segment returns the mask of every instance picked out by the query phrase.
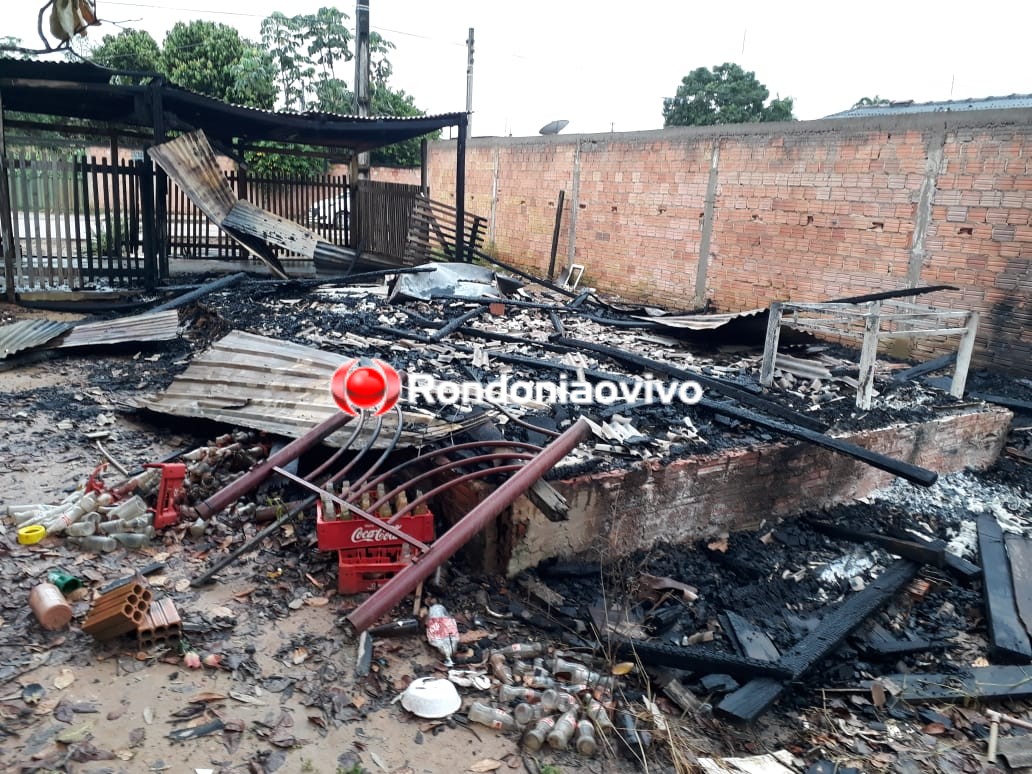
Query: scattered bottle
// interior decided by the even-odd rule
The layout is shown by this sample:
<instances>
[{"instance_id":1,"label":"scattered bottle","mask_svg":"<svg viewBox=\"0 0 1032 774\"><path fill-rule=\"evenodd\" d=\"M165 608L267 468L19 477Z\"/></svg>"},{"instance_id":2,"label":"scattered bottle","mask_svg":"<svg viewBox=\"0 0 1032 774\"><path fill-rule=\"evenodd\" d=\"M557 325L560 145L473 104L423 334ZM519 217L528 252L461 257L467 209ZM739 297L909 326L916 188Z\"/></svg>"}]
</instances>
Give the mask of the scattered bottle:
<instances>
[{"instance_id":1,"label":"scattered bottle","mask_svg":"<svg viewBox=\"0 0 1032 774\"><path fill-rule=\"evenodd\" d=\"M384 483L379 483L377 486L377 501L382 501L377 510L377 515L383 520L389 520L393 515L391 511L390 503L386 496L386 487Z\"/></svg>"},{"instance_id":2,"label":"scattered bottle","mask_svg":"<svg viewBox=\"0 0 1032 774\"><path fill-rule=\"evenodd\" d=\"M448 666L454 665L452 658L458 639L458 629L454 618L450 616L444 605L436 604L430 607L426 624L428 642L444 655L444 663Z\"/></svg>"},{"instance_id":3,"label":"scattered bottle","mask_svg":"<svg viewBox=\"0 0 1032 774\"><path fill-rule=\"evenodd\" d=\"M92 535L76 538L70 538L67 540L83 550L97 552L110 552L116 550L119 546L119 542L109 536L99 535Z\"/></svg>"},{"instance_id":4,"label":"scattered bottle","mask_svg":"<svg viewBox=\"0 0 1032 774\"><path fill-rule=\"evenodd\" d=\"M541 702L547 712L556 711L560 713L564 713L576 707L577 701L574 696L563 690L556 688L549 688L542 693Z\"/></svg>"},{"instance_id":5,"label":"scattered bottle","mask_svg":"<svg viewBox=\"0 0 1032 774\"><path fill-rule=\"evenodd\" d=\"M112 533L109 537L115 540L126 548L140 548L149 545L150 541L149 537L145 534L137 533Z\"/></svg>"},{"instance_id":6,"label":"scattered bottle","mask_svg":"<svg viewBox=\"0 0 1032 774\"><path fill-rule=\"evenodd\" d=\"M576 749L582 755L590 757L596 753L597 749L597 743L595 738L594 727L590 720L584 719L578 722L577 727Z\"/></svg>"},{"instance_id":7,"label":"scattered bottle","mask_svg":"<svg viewBox=\"0 0 1032 774\"><path fill-rule=\"evenodd\" d=\"M544 714L542 705L540 703L532 704L525 702L521 702L514 708L513 715L517 723L522 726L526 726L532 722L539 720Z\"/></svg>"},{"instance_id":8,"label":"scattered bottle","mask_svg":"<svg viewBox=\"0 0 1032 774\"><path fill-rule=\"evenodd\" d=\"M470 707L467 713L469 720L492 728L504 730L517 730L517 723L513 716L504 710L492 707L479 702L474 702Z\"/></svg>"},{"instance_id":9,"label":"scattered bottle","mask_svg":"<svg viewBox=\"0 0 1032 774\"><path fill-rule=\"evenodd\" d=\"M498 649L492 651L493 654L501 654L507 657L522 658L530 658L540 656L544 651L544 644L539 642L533 642L529 643L514 643L508 646Z\"/></svg>"},{"instance_id":10,"label":"scattered bottle","mask_svg":"<svg viewBox=\"0 0 1032 774\"><path fill-rule=\"evenodd\" d=\"M576 710L569 710L561 715L556 722L554 727L551 732L547 735L547 741L550 747L555 750L565 749L577 728L577 714Z\"/></svg>"},{"instance_id":11,"label":"scattered bottle","mask_svg":"<svg viewBox=\"0 0 1032 774\"><path fill-rule=\"evenodd\" d=\"M556 723L556 718L553 716L545 717L538 721L534 727L523 736L523 746L532 751L538 751L543 745L548 735L553 729Z\"/></svg>"},{"instance_id":12,"label":"scattered bottle","mask_svg":"<svg viewBox=\"0 0 1032 774\"><path fill-rule=\"evenodd\" d=\"M506 685L512 685L514 681L513 674L507 663L504 655L497 653L490 656L489 661L494 676L502 683Z\"/></svg>"},{"instance_id":13,"label":"scattered bottle","mask_svg":"<svg viewBox=\"0 0 1032 774\"><path fill-rule=\"evenodd\" d=\"M541 702L541 694L533 689L513 685L501 684L498 689L498 700L503 703L508 703L514 701L524 702L530 704L536 704Z\"/></svg>"},{"instance_id":14,"label":"scattered bottle","mask_svg":"<svg viewBox=\"0 0 1032 774\"><path fill-rule=\"evenodd\" d=\"M395 513L400 513L407 507L409 502L405 490L401 490L397 495L395 499Z\"/></svg>"},{"instance_id":15,"label":"scattered bottle","mask_svg":"<svg viewBox=\"0 0 1032 774\"><path fill-rule=\"evenodd\" d=\"M605 730L609 730L613 728L613 723L605 706L589 694L584 697L585 713L591 721L601 729Z\"/></svg>"}]
</instances>

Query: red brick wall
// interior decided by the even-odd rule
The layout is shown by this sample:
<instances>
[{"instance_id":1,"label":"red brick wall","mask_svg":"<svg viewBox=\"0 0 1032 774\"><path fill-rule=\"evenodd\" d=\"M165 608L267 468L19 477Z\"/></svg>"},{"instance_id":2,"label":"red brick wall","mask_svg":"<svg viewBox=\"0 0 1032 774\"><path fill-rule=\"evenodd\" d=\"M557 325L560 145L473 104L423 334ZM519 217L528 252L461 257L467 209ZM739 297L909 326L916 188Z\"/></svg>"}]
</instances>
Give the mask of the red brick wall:
<instances>
[{"instance_id":1,"label":"red brick wall","mask_svg":"<svg viewBox=\"0 0 1032 774\"><path fill-rule=\"evenodd\" d=\"M692 308L698 295L695 285L713 147L719 146L705 296L723 311L763 307L775 300L814 301L917 284L956 284L961 290L927 297L929 304L975 309L982 315L975 362L1032 374L1032 110L1006 110L760 125L672 129L650 132L559 137L473 139L467 150L467 208L493 220L489 233L500 258L542 274L547 270L558 191L564 188L567 196L557 264L566 264L572 208L576 210L575 261L586 265L586 282L602 291L673 307ZM430 184L436 199L454 203L455 142L431 145ZM921 207L921 192L927 178L931 187L926 207ZM942 342L924 346L930 355Z\"/></svg>"}]
</instances>

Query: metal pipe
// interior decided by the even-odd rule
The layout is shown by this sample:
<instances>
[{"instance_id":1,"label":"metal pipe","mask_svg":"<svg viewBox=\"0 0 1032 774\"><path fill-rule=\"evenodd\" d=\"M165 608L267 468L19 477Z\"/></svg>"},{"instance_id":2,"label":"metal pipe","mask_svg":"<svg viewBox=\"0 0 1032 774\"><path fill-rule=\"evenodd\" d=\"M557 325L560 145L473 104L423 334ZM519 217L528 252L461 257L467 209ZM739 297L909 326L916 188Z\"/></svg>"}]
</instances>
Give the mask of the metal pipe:
<instances>
[{"instance_id":1,"label":"metal pipe","mask_svg":"<svg viewBox=\"0 0 1032 774\"><path fill-rule=\"evenodd\" d=\"M395 523L403 516L414 511L420 505L428 501L437 495L452 488L461 483L486 477L500 473L515 473L524 468L526 464L510 464L477 470L461 475L442 484L414 499L392 516L391 523Z\"/></svg>"},{"instance_id":2,"label":"metal pipe","mask_svg":"<svg viewBox=\"0 0 1032 774\"><path fill-rule=\"evenodd\" d=\"M330 468L337 463L342 456L349 450L351 445L360 433L365 424L366 416L366 412L361 412L354 430L342 447L332 454L330 458L314 470L307 475L309 480L316 480Z\"/></svg>"},{"instance_id":3,"label":"metal pipe","mask_svg":"<svg viewBox=\"0 0 1032 774\"><path fill-rule=\"evenodd\" d=\"M468 442L426 452L401 463L390 469L374 479L367 482L363 488L353 492L353 496L359 496L365 491L375 489L377 485L396 475L401 470L407 467L446 453L486 447L492 447L503 446L509 448L531 451L536 454L541 452L542 447L522 442L507 441L503 439Z\"/></svg>"},{"instance_id":4,"label":"metal pipe","mask_svg":"<svg viewBox=\"0 0 1032 774\"><path fill-rule=\"evenodd\" d=\"M394 436L381 455L357 481L349 489L361 486L369 477L373 475L393 452L396 448L401 436L404 420L402 410L397 404L394 408L396 415L396 427Z\"/></svg>"},{"instance_id":5,"label":"metal pipe","mask_svg":"<svg viewBox=\"0 0 1032 774\"><path fill-rule=\"evenodd\" d=\"M527 461L533 459L533 455L522 453L497 452L489 454L479 455L458 461L449 460L445 463L422 473L390 491L370 505L369 510L374 513L382 505L389 502L402 491L424 480L444 472L466 466L472 463L477 464L489 462L499 462L503 460L520 460ZM489 473L499 471L499 466L482 469ZM388 521L395 523L397 514ZM411 509L404 509L398 513L406 512Z\"/></svg>"},{"instance_id":6,"label":"metal pipe","mask_svg":"<svg viewBox=\"0 0 1032 774\"><path fill-rule=\"evenodd\" d=\"M405 567L347 616L347 620L356 631L364 631L428 577L542 476L552 468L587 436L590 430L587 420L581 417L557 439L546 447L536 458L523 466L434 543L426 554L420 557L416 563Z\"/></svg>"},{"instance_id":7,"label":"metal pipe","mask_svg":"<svg viewBox=\"0 0 1032 774\"><path fill-rule=\"evenodd\" d=\"M220 512L235 500L251 491L272 474L274 468L285 466L304 453L317 445L353 418L347 414L339 410L301 437L294 440L243 475L193 508L193 518L201 517L206 519Z\"/></svg>"}]
</instances>

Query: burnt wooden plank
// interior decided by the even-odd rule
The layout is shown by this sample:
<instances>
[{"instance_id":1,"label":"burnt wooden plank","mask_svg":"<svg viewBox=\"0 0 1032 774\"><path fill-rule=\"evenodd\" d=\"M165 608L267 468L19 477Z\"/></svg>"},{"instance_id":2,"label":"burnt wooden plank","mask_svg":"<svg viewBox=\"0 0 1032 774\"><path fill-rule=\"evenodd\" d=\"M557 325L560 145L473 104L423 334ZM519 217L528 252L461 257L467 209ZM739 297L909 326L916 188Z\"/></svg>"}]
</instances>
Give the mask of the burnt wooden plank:
<instances>
[{"instance_id":1,"label":"burnt wooden plank","mask_svg":"<svg viewBox=\"0 0 1032 774\"><path fill-rule=\"evenodd\" d=\"M893 674L879 679L891 681L902 689L897 698L911 703L945 701L959 701L968 702L972 700L1005 698L1018 699L1032 698L1032 667L1011 665L970 668L957 673L935 674Z\"/></svg>"},{"instance_id":2,"label":"burnt wooden plank","mask_svg":"<svg viewBox=\"0 0 1032 774\"><path fill-rule=\"evenodd\" d=\"M933 546L916 541L857 530L828 522L810 518L805 518L806 523L823 534L855 542L874 544L895 555L925 564L931 564L937 567L943 567L945 563L945 550L943 546Z\"/></svg>"},{"instance_id":3,"label":"burnt wooden plank","mask_svg":"<svg viewBox=\"0 0 1032 774\"><path fill-rule=\"evenodd\" d=\"M982 513L977 522L979 551L983 570L983 589L990 642L989 658L1018 664L1032 662L1032 647L1027 633L1019 617L1002 529L994 517Z\"/></svg>"},{"instance_id":4,"label":"burnt wooden plank","mask_svg":"<svg viewBox=\"0 0 1032 774\"><path fill-rule=\"evenodd\" d=\"M1005 545L1010 567L1012 579L1012 584L1018 616L1028 635L1032 636L1032 541L1022 536L1011 534L1005 536Z\"/></svg>"},{"instance_id":5,"label":"burnt wooden plank","mask_svg":"<svg viewBox=\"0 0 1032 774\"><path fill-rule=\"evenodd\" d=\"M768 636L764 632L736 613L729 611L725 613L729 628L728 632L740 649L741 653L747 657L760 661L770 661L775 662L781 659L781 654Z\"/></svg>"},{"instance_id":6,"label":"burnt wooden plank","mask_svg":"<svg viewBox=\"0 0 1032 774\"><path fill-rule=\"evenodd\" d=\"M908 583L917 575L918 565L906 559L900 559L895 562L864 590L850 597L827 616L816 629L797 643L778 663L790 670L793 681L803 677L823 659L839 647L846 638L871 615L885 605ZM785 687L783 683L769 679L752 680L741 688L725 697L717 708L718 713L729 719L750 722L754 720L779 698Z\"/></svg>"},{"instance_id":7,"label":"burnt wooden plank","mask_svg":"<svg viewBox=\"0 0 1032 774\"><path fill-rule=\"evenodd\" d=\"M945 649L945 642L934 642L925 638L919 638L906 634L904 639L897 638L879 624L871 624L864 636L857 644L869 657L896 658L905 655L932 650Z\"/></svg>"}]
</instances>

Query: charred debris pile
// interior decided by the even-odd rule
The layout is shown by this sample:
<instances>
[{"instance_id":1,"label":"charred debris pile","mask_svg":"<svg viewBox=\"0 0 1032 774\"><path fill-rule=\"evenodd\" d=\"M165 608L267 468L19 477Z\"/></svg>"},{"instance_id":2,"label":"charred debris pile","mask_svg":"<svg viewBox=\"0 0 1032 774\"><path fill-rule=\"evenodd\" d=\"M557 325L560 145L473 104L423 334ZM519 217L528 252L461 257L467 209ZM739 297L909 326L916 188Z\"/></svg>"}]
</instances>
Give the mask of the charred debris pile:
<instances>
[{"instance_id":1,"label":"charred debris pile","mask_svg":"<svg viewBox=\"0 0 1032 774\"><path fill-rule=\"evenodd\" d=\"M7 365L56 356L69 346L174 348L176 354L155 370L139 357L126 363L124 408L158 422L163 415L229 424L219 436L133 471L96 436L100 462L71 494L40 493L39 503L8 503L4 545L18 568L9 580L36 594L32 612L45 631L72 628L107 649L131 636L140 650L188 667L228 670L236 682L282 691L295 681L263 673L252 652L225 645L243 626L229 607L197 607L211 581L232 582L267 621L329 606L340 616L339 636L297 645L281 654L299 666L315 648L354 660L353 682L367 698L358 704L341 700L339 668L304 681L311 722L321 734L407 694L406 709L432 718L409 690L420 679L448 679L466 698L443 714L517 733L528 753L544 748L620 754L630 764L662 763L684 771L708 765L706 755L761 751L747 728L776 705L783 723L762 746L787 749L774 763L794 772L836 761L920 766L932 759L964 771L998 741L999 715L949 703L1029 697L1032 655L1029 637L1029 494L1020 426L1009 459L993 473L944 476L835 438L835 432L931 419L965 403L907 376L905 364L880 381L874 410L855 409L857 368L851 351L813 339L784 340L773 390L757 387L765 314L671 315L554 288L534 293L463 281L439 287L415 270L396 285L226 280L202 286L152 313L64 328L0 329ZM780 440L811 442L896 474L897 483L865 501L686 546L664 544L621 559L564 556L510 579L476 576L449 558L524 492L552 519L564 519L564 502L546 480ZM386 362L406 376L461 383L572 381L634 385L644 377L700 383L699 403L660 405L624 398L588 409L539 400L432 405L404 400L383 415L350 417L333 405L327 384L339 365L362 357ZM496 489L450 526L435 519L436 497L459 481L480 479ZM240 732L203 706L177 739ZM7 626L0 636L8 682L34 669ZM76 572L91 589L61 587L73 573L47 574L45 567L85 555L98 557ZM180 328L174 340L155 316L172 311ZM44 574L70 601L37 593ZM429 657L424 637L442 653L447 669ZM38 394L39 405L57 412L57 402ZM937 738L953 742L948 752L934 750Z\"/></svg>"}]
</instances>

